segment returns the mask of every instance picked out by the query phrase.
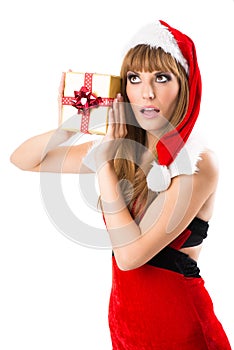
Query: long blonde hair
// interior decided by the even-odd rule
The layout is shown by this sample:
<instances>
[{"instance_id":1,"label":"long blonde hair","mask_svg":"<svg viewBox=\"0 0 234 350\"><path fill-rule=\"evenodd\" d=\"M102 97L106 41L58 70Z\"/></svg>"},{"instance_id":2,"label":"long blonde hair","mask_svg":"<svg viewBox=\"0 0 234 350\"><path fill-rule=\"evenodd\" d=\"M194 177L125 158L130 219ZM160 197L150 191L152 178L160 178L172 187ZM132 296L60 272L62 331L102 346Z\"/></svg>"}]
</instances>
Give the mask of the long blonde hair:
<instances>
[{"instance_id":1,"label":"long blonde hair","mask_svg":"<svg viewBox=\"0 0 234 350\"><path fill-rule=\"evenodd\" d=\"M137 123L129 103L126 103L127 109L126 115L128 132L124 141L119 148L114 161L114 165L126 203L134 218L139 217L142 213L147 202L148 194L148 189L145 175L138 164L144 151L144 147L138 147L145 144L146 140L146 131L140 127ZM139 71L151 72L155 71L172 72L176 77L179 84L179 90L176 108L171 119L169 124L175 127L179 124L185 115L188 107L189 95L188 81L186 73L184 69L171 55L166 53L160 48L153 48L147 45L142 44L130 49L123 61L120 75L122 79L122 93L125 102L129 102L128 97L126 94L127 72L132 71L141 72ZM155 158L157 158L156 149L155 147Z\"/></svg>"}]
</instances>

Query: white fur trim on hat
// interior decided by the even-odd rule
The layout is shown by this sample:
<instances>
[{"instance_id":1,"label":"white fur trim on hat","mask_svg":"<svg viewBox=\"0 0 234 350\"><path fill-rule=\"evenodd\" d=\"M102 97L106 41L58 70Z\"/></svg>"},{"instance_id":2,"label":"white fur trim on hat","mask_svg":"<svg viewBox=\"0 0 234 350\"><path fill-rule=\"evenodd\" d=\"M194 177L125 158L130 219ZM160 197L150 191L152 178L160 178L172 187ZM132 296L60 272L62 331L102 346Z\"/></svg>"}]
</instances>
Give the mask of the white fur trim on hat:
<instances>
[{"instance_id":1,"label":"white fur trim on hat","mask_svg":"<svg viewBox=\"0 0 234 350\"><path fill-rule=\"evenodd\" d=\"M187 74L189 73L188 62L184 57L178 45L176 40L172 34L167 27L161 24L159 20L145 26L138 32L136 34L125 47L124 53L126 54L130 49L140 44L145 44L157 48L161 47L166 53L170 53L184 68Z\"/></svg>"}]
</instances>

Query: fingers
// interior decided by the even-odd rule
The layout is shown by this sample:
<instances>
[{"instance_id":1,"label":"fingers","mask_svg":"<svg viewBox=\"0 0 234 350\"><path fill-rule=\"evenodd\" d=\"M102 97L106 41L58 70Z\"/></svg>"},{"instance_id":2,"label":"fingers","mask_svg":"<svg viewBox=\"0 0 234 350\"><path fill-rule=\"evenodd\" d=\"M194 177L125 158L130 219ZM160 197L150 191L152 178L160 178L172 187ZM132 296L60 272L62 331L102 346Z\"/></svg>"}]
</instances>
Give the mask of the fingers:
<instances>
[{"instance_id":1,"label":"fingers","mask_svg":"<svg viewBox=\"0 0 234 350\"><path fill-rule=\"evenodd\" d=\"M64 93L65 84L66 72L62 72L60 83L58 91L59 92L59 96L60 98L63 97ZM70 70L69 68L68 72L72 72L71 68Z\"/></svg>"},{"instance_id":2,"label":"fingers","mask_svg":"<svg viewBox=\"0 0 234 350\"><path fill-rule=\"evenodd\" d=\"M116 98L113 103L113 107L114 121L114 126L115 136L116 138L120 137L119 131L120 125L120 120L119 103L118 98Z\"/></svg>"},{"instance_id":3,"label":"fingers","mask_svg":"<svg viewBox=\"0 0 234 350\"><path fill-rule=\"evenodd\" d=\"M64 72L62 72L60 83L58 91L59 93L59 97L63 96L64 87L65 85L65 81L66 73Z\"/></svg>"},{"instance_id":4,"label":"fingers","mask_svg":"<svg viewBox=\"0 0 234 350\"><path fill-rule=\"evenodd\" d=\"M125 115L124 107L123 98L120 93L119 95L118 93L117 99L119 103L118 106L119 104L119 113L120 119L119 117L120 124L126 125L124 124L126 124Z\"/></svg>"},{"instance_id":5,"label":"fingers","mask_svg":"<svg viewBox=\"0 0 234 350\"><path fill-rule=\"evenodd\" d=\"M127 129L126 125L125 112L123 98L120 93L119 95L118 93L117 97L118 111L118 117L119 137L120 137L124 138L127 134Z\"/></svg>"},{"instance_id":6,"label":"fingers","mask_svg":"<svg viewBox=\"0 0 234 350\"><path fill-rule=\"evenodd\" d=\"M106 136L111 138L112 139L116 138L115 137L115 121L113 108L110 108L108 114L108 126Z\"/></svg>"},{"instance_id":7,"label":"fingers","mask_svg":"<svg viewBox=\"0 0 234 350\"><path fill-rule=\"evenodd\" d=\"M126 124L125 119L125 113L124 108L123 97L119 94L118 94L116 99L114 100L113 105L109 112L109 118L108 135L113 137L114 138L123 138L126 136L127 132Z\"/></svg>"},{"instance_id":8,"label":"fingers","mask_svg":"<svg viewBox=\"0 0 234 350\"><path fill-rule=\"evenodd\" d=\"M60 125L62 121L62 101L64 89L65 83L65 79L66 73L64 72L62 72L62 74L59 87L58 92L58 120L59 118L58 123Z\"/></svg>"},{"instance_id":9,"label":"fingers","mask_svg":"<svg viewBox=\"0 0 234 350\"><path fill-rule=\"evenodd\" d=\"M59 125L61 124L62 120L62 99L64 95L65 81L66 77L66 73L64 72L62 72L61 78L58 90L58 109L59 121ZM72 72L71 68L70 70L69 68L68 72Z\"/></svg>"}]
</instances>

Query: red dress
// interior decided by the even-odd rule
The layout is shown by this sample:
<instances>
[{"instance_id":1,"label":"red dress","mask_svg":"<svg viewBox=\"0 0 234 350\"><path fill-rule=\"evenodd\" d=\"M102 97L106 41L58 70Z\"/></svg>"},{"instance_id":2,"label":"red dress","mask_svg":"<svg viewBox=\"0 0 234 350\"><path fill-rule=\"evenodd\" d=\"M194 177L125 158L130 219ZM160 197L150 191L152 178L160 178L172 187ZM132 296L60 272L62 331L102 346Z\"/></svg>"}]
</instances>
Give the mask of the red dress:
<instances>
[{"instance_id":1,"label":"red dress","mask_svg":"<svg viewBox=\"0 0 234 350\"><path fill-rule=\"evenodd\" d=\"M119 270L113 255L113 280L109 306L109 321L113 350L231 350L229 342L221 324L214 313L212 301L204 285L204 281L200 275L196 262L187 255L178 251L192 236L192 229L187 229L168 247L163 250L147 263L141 267L128 271ZM195 230L194 238L199 233L206 223L196 218L193 226ZM187 245L194 245L191 240Z\"/></svg>"}]
</instances>

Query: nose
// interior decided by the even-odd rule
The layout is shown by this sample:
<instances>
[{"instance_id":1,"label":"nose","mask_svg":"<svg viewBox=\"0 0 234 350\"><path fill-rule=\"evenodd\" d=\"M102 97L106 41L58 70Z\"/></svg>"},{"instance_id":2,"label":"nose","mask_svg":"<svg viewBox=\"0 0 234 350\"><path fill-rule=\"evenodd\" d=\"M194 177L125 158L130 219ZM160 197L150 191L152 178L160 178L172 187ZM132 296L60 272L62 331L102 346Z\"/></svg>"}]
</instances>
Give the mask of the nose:
<instances>
[{"instance_id":1,"label":"nose","mask_svg":"<svg viewBox=\"0 0 234 350\"><path fill-rule=\"evenodd\" d=\"M142 95L143 99L148 100L153 100L156 96L156 94L154 88L151 83L145 83L147 84L143 84L142 89Z\"/></svg>"}]
</instances>

